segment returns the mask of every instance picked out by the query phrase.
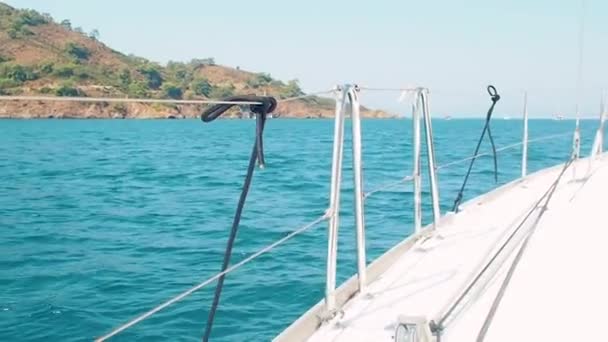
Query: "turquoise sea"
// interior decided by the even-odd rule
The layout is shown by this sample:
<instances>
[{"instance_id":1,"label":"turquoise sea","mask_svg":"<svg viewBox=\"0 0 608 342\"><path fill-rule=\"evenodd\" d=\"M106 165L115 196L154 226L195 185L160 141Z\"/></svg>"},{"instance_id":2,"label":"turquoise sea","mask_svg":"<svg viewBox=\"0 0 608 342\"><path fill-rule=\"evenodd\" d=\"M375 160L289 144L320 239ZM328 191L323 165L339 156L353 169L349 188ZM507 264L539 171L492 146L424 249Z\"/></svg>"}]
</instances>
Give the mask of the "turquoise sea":
<instances>
[{"instance_id":1,"label":"turquoise sea","mask_svg":"<svg viewBox=\"0 0 608 342\"><path fill-rule=\"evenodd\" d=\"M220 120L207 124L193 120L132 121L92 120L0 120L0 341L88 341L218 272L252 143L255 124L253 120ZM333 125L331 120L277 120L268 121L265 139L267 168L256 172L233 255L234 263L322 214L327 209ZM327 225L322 224L228 276L212 337L217 341L264 341L270 339L323 297ZM411 120L365 120L362 125L364 142L364 175L366 192L411 173ZM115 341L197 341L201 338L214 286L209 286L116 337ZM375 258L412 232L412 197L410 184L372 195L366 202L368 261ZM439 165L471 155L484 121L470 120L434 121L437 159ZM347 143L338 266L340 283L355 271L350 144ZM571 136L530 144L529 166L532 171L566 161L571 145ZM491 157L478 159L465 196L466 200L494 188ZM449 209L468 165L463 163L439 172L442 209ZM522 121L494 120L492 129L499 148L521 140ZM515 179L520 173L520 148L499 153L499 184ZM530 138L574 130L574 121L531 120ZM582 121L583 154L588 154L598 121ZM487 140L482 151L490 150ZM428 199L425 208L428 223Z\"/></svg>"}]
</instances>

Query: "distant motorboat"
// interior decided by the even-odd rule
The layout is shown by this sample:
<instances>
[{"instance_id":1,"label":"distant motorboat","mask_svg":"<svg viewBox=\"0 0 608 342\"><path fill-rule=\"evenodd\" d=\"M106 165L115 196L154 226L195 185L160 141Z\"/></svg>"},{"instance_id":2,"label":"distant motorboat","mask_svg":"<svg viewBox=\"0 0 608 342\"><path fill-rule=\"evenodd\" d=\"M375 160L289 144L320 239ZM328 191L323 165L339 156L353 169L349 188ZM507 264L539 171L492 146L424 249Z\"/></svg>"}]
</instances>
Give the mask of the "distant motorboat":
<instances>
[{"instance_id":1,"label":"distant motorboat","mask_svg":"<svg viewBox=\"0 0 608 342\"><path fill-rule=\"evenodd\" d=\"M446 120L450 120L453 118L449 115L448 115L443 118Z\"/></svg>"},{"instance_id":2,"label":"distant motorboat","mask_svg":"<svg viewBox=\"0 0 608 342\"><path fill-rule=\"evenodd\" d=\"M564 119L564 116L560 114L556 114L553 116L553 120L560 121Z\"/></svg>"}]
</instances>

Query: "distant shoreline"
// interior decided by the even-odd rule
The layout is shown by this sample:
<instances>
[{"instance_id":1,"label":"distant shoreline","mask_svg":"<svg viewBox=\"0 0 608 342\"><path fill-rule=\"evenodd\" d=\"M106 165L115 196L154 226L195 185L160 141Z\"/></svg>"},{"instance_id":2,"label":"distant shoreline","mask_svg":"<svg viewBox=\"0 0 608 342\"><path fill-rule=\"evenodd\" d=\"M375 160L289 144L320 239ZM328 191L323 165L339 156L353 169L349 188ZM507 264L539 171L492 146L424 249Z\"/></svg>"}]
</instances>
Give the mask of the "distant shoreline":
<instances>
[{"instance_id":1,"label":"distant shoreline","mask_svg":"<svg viewBox=\"0 0 608 342\"><path fill-rule=\"evenodd\" d=\"M198 116L176 117L94 117L62 116L56 117L52 116L44 117L3 116L0 116L0 120L65 120L121 120L140 121L171 120L200 120ZM272 118L271 120L333 120L333 117L321 117L281 116ZM397 116L393 117L363 117L362 120L411 120L411 117L402 117ZM432 119L435 121L453 121L476 120L485 120L485 117L469 117L453 118L448 120L438 117ZM529 117L530 121L536 120L551 121L575 121L577 118L564 118L560 120L556 120L550 117ZM245 118L229 117L223 117L219 120L238 121L254 121L254 118L249 119ZM523 118L513 118L506 120L493 118L493 122L508 121L523 121ZM586 117L581 117L580 121L596 121L600 118Z\"/></svg>"},{"instance_id":2,"label":"distant shoreline","mask_svg":"<svg viewBox=\"0 0 608 342\"><path fill-rule=\"evenodd\" d=\"M48 120L55 120L59 121L66 120L82 121L91 120L97 120L120 121L124 120L135 121L160 121L165 120L169 121L192 120L199 120L201 119L196 117L176 118L135 118L131 117L127 118L111 118L89 117L84 118L80 117L46 117L48 118L40 117L33 118L25 117L0 117L0 121L16 120L23 121ZM279 118L274 118L271 120L279 120L286 121L291 120L295 121L310 120L332 120L335 118L329 117L281 117ZM368 117L361 120L409 120L409 118L395 117L389 118L383 117L379 118L375 117ZM220 120L233 121L254 121L255 119L225 118L219 118Z\"/></svg>"}]
</instances>

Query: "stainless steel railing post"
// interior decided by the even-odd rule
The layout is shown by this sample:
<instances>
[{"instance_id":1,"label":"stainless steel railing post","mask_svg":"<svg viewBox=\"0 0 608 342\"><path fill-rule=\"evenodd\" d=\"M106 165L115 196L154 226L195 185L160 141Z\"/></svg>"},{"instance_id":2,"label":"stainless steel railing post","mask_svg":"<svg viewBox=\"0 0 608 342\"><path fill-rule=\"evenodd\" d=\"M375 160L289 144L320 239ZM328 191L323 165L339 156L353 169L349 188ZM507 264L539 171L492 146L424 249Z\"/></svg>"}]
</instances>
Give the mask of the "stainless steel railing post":
<instances>
[{"instance_id":1,"label":"stainless steel railing post","mask_svg":"<svg viewBox=\"0 0 608 342\"><path fill-rule=\"evenodd\" d=\"M354 190L354 210L356 229L357 256L358 279L360 292L363 292L367 283L366 268L367 264L366 259L365 229L364 210L362 163L362 146L361 130L360 107L358 89L356 86L349 86L348 94L351 105L352 133L353 172Z\"/></svg>"},{"instance_id":2,"label":"stainless steel railing post","mask_svg":"<svg viewBox=\"0 0 608 342\"><path fill-rule=\"evenodd\" d=\"M527 92L524 92L524 96L523 119L523 127L522 150L521 173L522 178L527 175L528 141L528 116L527 101L528 97L527 96Z\"/></svg>"},{"instance_id":3,"label":"stainless steel railing post","mask_svg":"<svg viewBox=\"0 0 608 342\"><path fill-rule=\"evenodd\" d=\"M572 155L573 159L578 159L580 156L580 121L577 117L576 122L576 126L573 135L573 146L572 151L573 149ZM575 170L575 168L572 169Z\"/></svg>"},{"instance_id":4,"label":"stainless steel railing post","mask_svg":"<svg viewBox=\"0 0 608 342\"><path fill-rule=\"evenodd\" d=\"M360 106L358 88L352 85L345 85L340 88L341 94L336 97L333 155L332 160L332 173L330 191L330 197L328 235L327 268L326 277L326 310L331 314L336 308L336 300L335 296L336 284L337 257L339 222L340 196L342 176L344 141L345 113L346 104L350 103L352 126L353 179L354 185L354 211L356 231L358 279L360 292L364 292L367 282L366 269L367 265L366 258L364 210L362 163L362 148Z\"/></svg>"},{"instance_id":5,"label":"stainless steel railing post","mask_svg":"<svg viewBox=\"0 0 608 342\"><path fill-rule=\"evenodd\" d=\"M336 303L335 300L336 278L339 220L340 195L342 176L343 147L344 139L344 114L346 102L347 90L343 87L336 87L335 121L334 126L334 134L331 181L330 190L330 201L329 210L330 214L328 228L328 242L325 298L327 311L334 311Z\"/></svg>"},{"instance_id":6,"label":"stainless steel railing post","mask_svg":"<svg viewBox=\"0 0 608 342\"><path fill-rule=\"evenodd\" d=\"M420 117L421 99L417 91L412 108L412 135L413 157L413 172L414 206L414 232L417 233L422 229L422 210L421 187L421 136Z\"/></svg>"},{"instance_id":7,"label":"stainless steel railing post","mask_svg":"<svg viewBox=\"0 0 608 342\"><path fill-rule=\"evenodd\" d=\"M426 143L428 163L429 179L431 191L433 214L434 221L433 224L435 229L439 225L441 216L439 202L439 192L436 171L436 164L433 141L432 124L428 100L428 89L424 88L419 88L419 95L421 99L423 116L425 127Z\"/></svg>"},{"instance_id":8,"label":"stainless steel railing post","mask_svg":"<svg viewBox=\"0 0 608 342\"><path fill-rule=\"evenodd\" d=\"M601 154L603 150L604 134L604 128L606 113L605 101L604 94L602 94L601 104L600 109L600 120L598 128L595 136L591 154L592 158Z\"/></svg>"}]
</instances>

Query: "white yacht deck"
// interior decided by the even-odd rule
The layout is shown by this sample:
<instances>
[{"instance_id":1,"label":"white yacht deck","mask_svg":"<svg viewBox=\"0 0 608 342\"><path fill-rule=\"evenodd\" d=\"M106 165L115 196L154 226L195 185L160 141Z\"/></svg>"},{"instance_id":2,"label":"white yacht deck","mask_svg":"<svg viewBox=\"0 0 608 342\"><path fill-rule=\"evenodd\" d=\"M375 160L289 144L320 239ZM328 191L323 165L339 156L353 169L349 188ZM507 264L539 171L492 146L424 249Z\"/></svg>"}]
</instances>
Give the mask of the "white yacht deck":
<instances>
[{"instance_id":1,"label":"white yacht deck","mask_svg":"<svg viewBox=\"0 0 608 342\"><path fill-rule=\"evenodd\" d=\"M491 266L443 323L442 341L558 341L597 340L606 317L604 311L608 306L608 278L605 265L608 258L608 225L605 212L608 184L608 157L606 153L592 161L584 158L573 163L563 175L541 219L535 227L533 223L538 215L530 217ZM421 239L396 258L387 270L371 281L363 294L358 294L346 303L336 317L322 324L308 341L393 341L400 315L418 316L437 321L494 254L556 180L563 166L559 166L523 178L466 203L460 213L444 218L437 231L427 239ZM532 229L535 229L489 325L485 337L480 332L499 290L523 240ZM293 334L297 322L286 331Z\"/></svg>"},{"instance_id":2,"label":"white yacht deck","mask_svg":"<svg viewBox=\"0 0 608 342\"><path fill-rule=\"evenodd\" d=\"M575 160L514 181L462 205L459 213L441 217L437 171L457 163L468 162L487 154L478 154L480 145L489 129L491 114L500 96L491 84L487 89L492 102L483 131L473 156L436 166L427 88L399 89L403 96L412 94L412 174L386 186L413 182L414 233L368 265L366 256L364 202L370 195L388 188L384 186L367 193L363 191L361 123L359 95L361 88L350 83L335 88L336 103L329 205L323 214L229 267L226 261L221 271L123 324L95 341L105 341L216 281L221 291L223 277L326 220L328 227L325 298L283 331L274 341L393 341L397 342L494 341L564 341L597 340L605 315L602 311L608 307L608 278L603 264L608 260L608 225L603 212L608 183L608 154L602 154L606 111L602 110L590 158ZM357 274L336 289L336 278L346 114L351 118L352 164L357 263ZM522 147L522 176L527 172L527 152L529 142L552 141L559 137L572 136L572 155L580 155L580 128L578 119L574 131L528 139L527 105L525 99L522 142L496 148L494 153ZM423 126L430 188L430 195L434 226L422 227L422 130ZM264 115L259 114L254 151L235 218L240 216L256 157L260 153ZM220 292L216 291L203 340L208 340ZM228 260L238 225L235 219L224 261ZM213 120L217 110L226 107L212 107L202 119ZM239 102L213 101L217 104L233 106ZM264 97L260 100L272 106L272 99Z\"/></svg>"}]
</instances>

